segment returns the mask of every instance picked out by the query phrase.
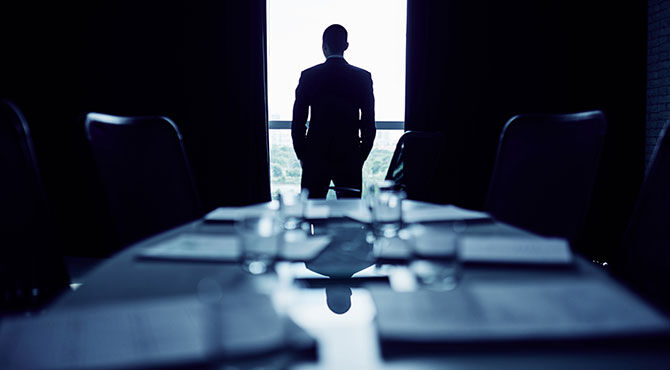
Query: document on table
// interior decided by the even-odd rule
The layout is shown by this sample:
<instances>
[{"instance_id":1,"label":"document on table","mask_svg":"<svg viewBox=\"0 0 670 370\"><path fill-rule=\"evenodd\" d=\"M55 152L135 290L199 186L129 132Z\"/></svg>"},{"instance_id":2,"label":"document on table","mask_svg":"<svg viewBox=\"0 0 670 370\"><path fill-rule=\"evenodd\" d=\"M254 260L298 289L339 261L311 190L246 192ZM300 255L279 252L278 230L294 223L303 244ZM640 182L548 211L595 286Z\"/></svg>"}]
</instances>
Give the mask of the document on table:
<instances>
[{"instance_id":1,"label":"document on table","mask_svg":"<svg viewBox=\"0 0 670 370\"><path fill-rule=\"evenodd\" d=\"M180 235L144 249L139 252L139 258L172 260L199 261L221 262L230 261L237 261L241 256L242 252L239 238L235 235L209 234L180 234Z\"/></svg>"},{"instance_id":2,"label":"document on table","mask_svg":"<svg viewBox=\"0 0 670 370\"><path fill-rule=\"evenodd\" d=\"M271 203L269 202L249 206L237 207L220 207L210 212L204 217L205 221L216 222L233 222L248 217L260 216L268 212L272 212Z\"/></svg>"},{"instance_id":3,"label":"document on table","mask_svg":"<svg viewBox=\"0 0 670 370\"><path fill-rule=\"evenodd\" d=\"M559 238L524 237L484 236L465 236L460 238L458 251L460 259L465 262L488 263L536 264L570 264L572 260L572 255L569 244L565 239Z\"/></svg>"},{"instance_id":4,"label":"document on table","mask_svg":"<svg viewBox=\"0 0 670 370\"><path fill-rule=\"evenodd\" d=\"M466 209L452 205L438 205L422 202L412 201L403 201L403 221L407 223L427 222L436 221L462 221L485 220L492 218L488 213Z\"/></svg>"},{"instance_id":5,"label":"document on table","mask_svg":"<svg viewBox=\"0 0 670 370\"><path fill-rule=\"evenodd\" d=\"M490 216L484 212L470 210L451 205L439 205L409 200L402 202L402 216L405 223L429 222L442 221L462 221L483 220L490 219ZM360 222L367 223L372 222L371 215L369 209L362 206L344 214L348 217Z\"/></svg>"},{"instance_id":6,"label":"document on table","mask_svg":"<svg viewBox=\"0 0 670 370\"><path fill-rule=\"evenodd\" d=\"M138 258L159 260L217 262L237 261L242 257L243 251L237 235L213 234L181 234L177 236L141 250L138 254ZM315 258L331 241L330 236L309 236L299 232L288 232L278 238L280 258L295 261L306 261ZM283 240L279 239L283 236Z\"/></svg>"},{"instance_id":7,"label":"document on table","mask_svg":"<svg viewBox=\"0 0 670 370\"><path fill-rule=\"evenodd\" d=\"M493 341L557 339L561 340L606 338L633 335L670 335L670 323L667 318L627 291L613 283L604 281L585 281L573 279L563 281L491 282L472 283L452 291L440 292L425 290L410 292L396 292L387 287L370 288L376 306L378 331L381 339L393 342L436 342L455 343Z\"/></svg>"},{"instance_id":8,"label":"document on table","mask_svg":"<svg viewBox=\"0 0 670 370\"><path fill-rule=\"evenodd\" d=\"M267 353L278 348L294 348L315 345L304 332L297 332L294 324L277 315L268 296L255 293L227 293L215 300L205 303L195 298L182 298L83 308L49 313L32 318L4 319L0 328L0 368L73 369L146 367L157 368L178 365L202 365L214 359L229 358Z\"/></svg>"},{"instance_id":9,"label":"document on table","mask_svg":"<svg viewBox=\"0 0 670 370\"><path fill-rule=\"evenodd\" d=\"M204 218L206 222L232 222L249 217L257 217L269 212L276 212L279 204L274 201L272 202L240 207L220 207L208 213ZM330 211L329 206L316 203L310 200L305 207L305 218L312 219L324 219L328 218ZM299 212L291 210L288 215L294 217L300 216Z\"/></svg>"}]
</instances>

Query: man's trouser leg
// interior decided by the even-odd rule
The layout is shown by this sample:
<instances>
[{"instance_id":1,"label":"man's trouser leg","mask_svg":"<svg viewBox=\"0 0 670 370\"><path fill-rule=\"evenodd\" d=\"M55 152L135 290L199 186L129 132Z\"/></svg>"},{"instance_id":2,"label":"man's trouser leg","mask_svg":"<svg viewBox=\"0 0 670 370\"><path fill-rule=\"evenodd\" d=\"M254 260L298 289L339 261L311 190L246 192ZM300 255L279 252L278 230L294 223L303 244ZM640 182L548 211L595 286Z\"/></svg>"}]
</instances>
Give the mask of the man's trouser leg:
<instances>
[{"instance_id":1,"label":"man's trouser leg","mask_svg":"<svg viewBox=\"0 0 670 370\"><path fill-rule=\"evenodd\" d=\"M330 184L330 178L326 163L320 161L310 160L308 159L303 161L303 169L301 180L301 189L308 189L309 193L309 198L326 198L328 187Z\"/></svg>"},{"instance_id":2,"label":"man's trouser leg","mask_svg":"<svg viewBox=\"0 0 670 370\"><path fill-rule=\"evenodd\" d=\"M345 188L350 188L360 190L362 189L362 168L357 161L352 163L342 163L335 167L333 173L333 182L336 187ZM361 198L361 192L356 192L341 190L337 192L337 198Z\"/></svg>"}]
</instances>

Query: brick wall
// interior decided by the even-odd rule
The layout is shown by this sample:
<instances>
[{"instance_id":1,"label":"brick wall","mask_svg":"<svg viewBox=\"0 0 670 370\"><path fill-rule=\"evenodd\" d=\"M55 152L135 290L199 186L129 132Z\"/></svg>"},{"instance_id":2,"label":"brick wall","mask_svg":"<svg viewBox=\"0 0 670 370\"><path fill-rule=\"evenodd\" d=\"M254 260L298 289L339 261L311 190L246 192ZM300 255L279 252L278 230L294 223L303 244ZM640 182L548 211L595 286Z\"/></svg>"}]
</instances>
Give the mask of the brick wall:
<instances>
[{"instance_id":1,"label":"brick wall","mask_svg":"<svg viewBox=\"0 0 670 370\"><path fill-rule=\"evenodd\" d=\"M648 0L647 78L646 137L645 152L645 163L648 164L661 129L666 121L670 120L670 1L662 0Z\"/></svg>"}]
</instances>

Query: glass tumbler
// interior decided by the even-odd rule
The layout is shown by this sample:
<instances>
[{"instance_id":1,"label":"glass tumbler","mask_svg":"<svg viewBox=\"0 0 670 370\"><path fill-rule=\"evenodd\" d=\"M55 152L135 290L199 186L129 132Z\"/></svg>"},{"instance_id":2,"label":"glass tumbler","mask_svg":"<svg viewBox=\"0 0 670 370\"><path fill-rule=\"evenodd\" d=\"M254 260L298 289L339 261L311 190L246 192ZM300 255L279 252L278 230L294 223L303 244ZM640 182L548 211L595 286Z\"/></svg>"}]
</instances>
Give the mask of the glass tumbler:
<instances>
[{"instance_id":1,"label":"glass tumbler","mask_svg":"<svg viewBox=\"0 0 670 370\"><path fill-rule=\"evenodd\" d=\"M253 274L262 274L268 271L272 266L277 257L280 246L282 230L282 221L273 213L268 212L258 216L247 217L240 220L235 224L241 245L243 269Z\"/></svg>"},{"instance_id":2,"label":"glass tumbler","mask_svg":"<svg viewBox=\"0 0 670 370\"><path fill-rule=\"evenodd\" d=\"M374 185L370 190L369 198L367 201L371 216L371 221L374 233L376 237L380 237L391 238L396 236L402 225L402 201L406 198L405 192L397 188L393 182L388 180Z\"/></svg>"}]
</instances>

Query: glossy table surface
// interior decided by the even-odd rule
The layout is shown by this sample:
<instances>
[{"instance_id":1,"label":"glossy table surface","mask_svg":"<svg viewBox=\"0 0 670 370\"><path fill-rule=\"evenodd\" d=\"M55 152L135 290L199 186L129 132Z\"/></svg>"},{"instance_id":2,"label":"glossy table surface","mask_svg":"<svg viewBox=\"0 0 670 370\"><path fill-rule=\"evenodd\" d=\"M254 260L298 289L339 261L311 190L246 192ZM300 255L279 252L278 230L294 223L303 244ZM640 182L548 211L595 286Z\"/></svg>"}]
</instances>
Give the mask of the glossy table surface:
<instances>
[{"instance_id":1,"label":"glossy table surface","mask_svg":"<svg viewBox=\"0 0 670 370\"><path fill-rule=\"evenodd\" d=\"M287 315L317 341L317 360L269 360L258 366L268 368L323 369L473 369L477 368L544 369L578 368L583 369L668 368L670 361L670 347L664 342L641 343L625 342L602 345L479 346L475 345L447 351L405 351L397 354L385 352L383 356L375 324L376 308L368 287L375 285L388 285L396 290L435 289L466 289L475 282L502 281L511 283L527 281L552 281L564 279L596 280L611 284L619 284L599 267L578 256L571 266L562 268L481 266L459 265L452 261L445 264L454 274L453 287L424 285L417 277L416 263L383 263L376 259L373 243L365 238L369 233L366 225L341 217L347 210L358 206L355 201L324 201L331 209L331 219L316 221L312 224L314 233L331 235L334 241L314 260L307 262L277 262L273 272L256 276L249 275L236 263L220 263L149 261L136 258L139 251L183 233L234 234L235 230L232 224L197 221L174 229L138 243L120 252L86 275L80 288L59 298L48 310L55 311L76 307L194 295L203 281L215 281L223 292L247 289L270 294L277 312ZM518 236L537 237L523 230L495 221L470 223L454 222L430 223L431 227L445 228L463 235Z\"/></svg>"}]
</instances>

